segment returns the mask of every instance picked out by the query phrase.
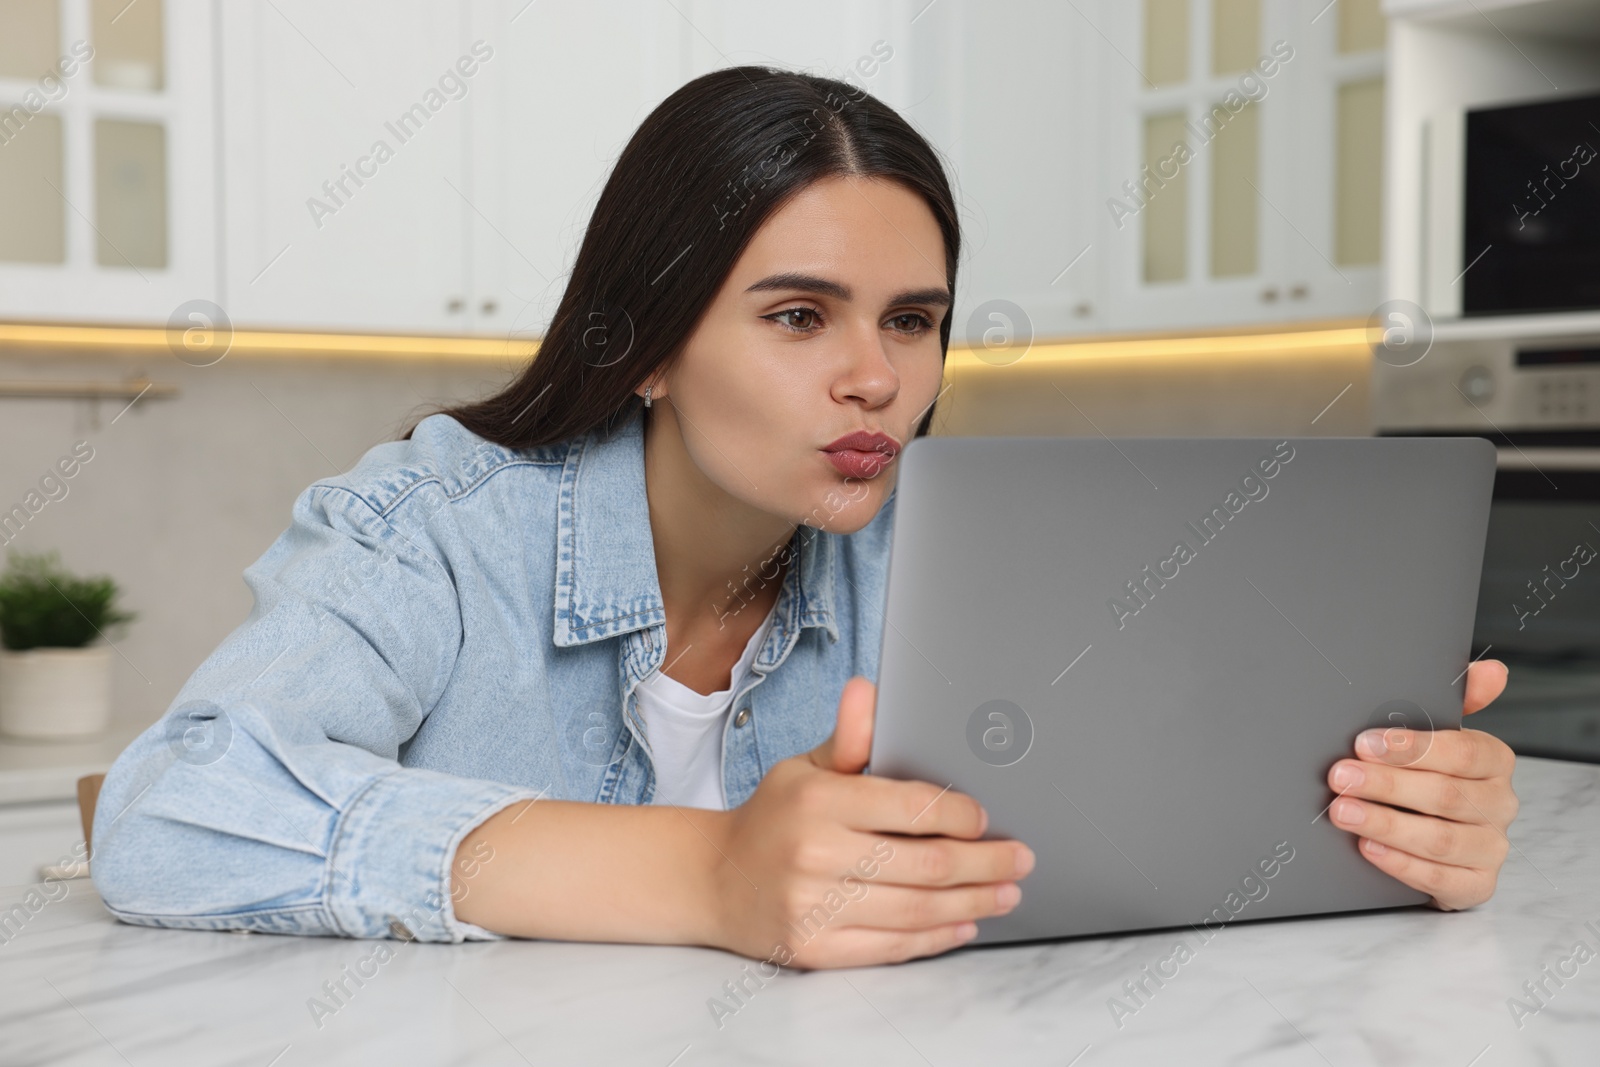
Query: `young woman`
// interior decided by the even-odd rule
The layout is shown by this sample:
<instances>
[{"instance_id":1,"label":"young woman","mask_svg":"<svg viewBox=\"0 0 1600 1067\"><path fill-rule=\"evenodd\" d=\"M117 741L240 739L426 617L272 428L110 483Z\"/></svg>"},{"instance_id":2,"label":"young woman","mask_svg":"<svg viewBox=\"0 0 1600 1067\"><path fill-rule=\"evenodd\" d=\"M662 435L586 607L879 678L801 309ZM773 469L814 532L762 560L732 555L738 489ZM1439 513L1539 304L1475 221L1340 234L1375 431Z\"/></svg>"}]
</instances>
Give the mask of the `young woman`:
<instances>
[{"instance_id":1,"label":"young woman","mask_svg":"<svg viewBox=\"0 0 1600 1067\"><path fill-rule=\"evenodd\" d=\"M843 82L746 66L697 78L662 102L630 140L601 195L551 326L525 373L497 396L423 418L404 439L373 447L351 472L313 484L295 502L292 524L245 574L256 606L189 679L167 714L120 757L105 781L94 827L93 881L115 916L145 925L447 941L505 936L701 944L806 968L881 963L942 952L974 936L974 921L1014 908L1034 857L1022 842L984 839L987 817L973 799L932 785L860 775L869 750L897 451L927 429L949 338L959 244L956 207L936 152L889 107ZM1361 836L1363 856L1452 909L1490 896L1515 810L1509 749L1475 730L1418 738L1394 729L1331 768L1334 822ZM1472 664L1465 711L1486 705L1504 685L1502 664Z\"/></svg>"}]
</instances>

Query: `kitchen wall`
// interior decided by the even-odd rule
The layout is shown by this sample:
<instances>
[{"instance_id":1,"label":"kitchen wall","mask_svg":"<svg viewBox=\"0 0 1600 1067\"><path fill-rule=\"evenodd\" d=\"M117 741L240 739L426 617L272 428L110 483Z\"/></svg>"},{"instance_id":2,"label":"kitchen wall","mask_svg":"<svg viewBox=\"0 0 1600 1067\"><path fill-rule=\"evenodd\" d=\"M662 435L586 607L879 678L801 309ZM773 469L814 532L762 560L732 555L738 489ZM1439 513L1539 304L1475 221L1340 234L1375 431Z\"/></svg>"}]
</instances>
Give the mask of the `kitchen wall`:
<instances>
[{"instance_id":1,"label":"kitchen wall","mask_svg":"<svg viewBox=\"0 0 1600 1067\"><path fill-rule=\"evenodd\" d=\"M177 387L177 395L98 399L0 398L0 513L22 504L60 458L92 449L92 458L4 546L23 553L59 549L64 563L78 572L111 574L124 587L126 607L141 614L114 643L114 704L117 729L151 721L164 711L190 673L247 614L253 601L240 575L288 524L292 501L312 481L349 469L371 446L394 439L435 405L484 395L514 377L520 365L517 354L430 357L230 355L211 366L195 367L160 349L139 356L40 349L0 354L0 385L16 382L121 382L132 377ZM1370 359L1359 330L1348 327L1294 333L1040 345L1012 364L987 352L953 348L933 432L960 434L1106 433L1114 435L1251 434L1367 434L1367 372Z\"/></svg>"},{"instance_id":2,"label":"kitchen wall","mask_svg":"<svg viewBox=\"0 0 1600 1067\"><path fill-rule=\"evenodd\" d=\"M124 587L126 606L141 615L114 639L114 716L117 726L151 721L164 711L191 671L250 610L251 596L240 575L287 525L293 499L313 481L350 468L369 447L397 437L435 403L482 396L515 374L515 361L508 357L441 360L230 356L211 366L194 367L169 355L95 355L42 350L0 357L0 381L120 381L134 375L177 386L176 397L83 399L0 398L0 512L21 504L57 462L85 441L93 457L65 482L66 496L45 502L5 547L22 553L59 549L64 564L77 572L110 574Z\"/></svg>"}]
</instances>

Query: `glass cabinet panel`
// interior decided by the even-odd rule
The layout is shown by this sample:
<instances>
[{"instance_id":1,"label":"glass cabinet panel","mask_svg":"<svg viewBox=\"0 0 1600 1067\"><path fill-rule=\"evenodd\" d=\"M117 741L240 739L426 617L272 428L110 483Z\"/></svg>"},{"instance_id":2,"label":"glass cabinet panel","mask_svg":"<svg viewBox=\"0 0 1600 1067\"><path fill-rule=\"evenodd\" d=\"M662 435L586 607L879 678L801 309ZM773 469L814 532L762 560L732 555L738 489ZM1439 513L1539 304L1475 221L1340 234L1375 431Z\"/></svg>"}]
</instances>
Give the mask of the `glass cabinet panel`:
<instances>
[{"instance_id":1,"label":"glass cabinet panel","mask_svg":"<svg viewBox=\"0 0 1600 1067\"><path fill-rule=\"evenodd\" d=\"M1153 85L1170 84L1185 81L1188 76L1189 26L1189 0L1145 0L1144 70L1146 79Z\"/></svg>"},{"instance_id":2,"label":"glass cabinet panel","mask_svg":"<svg viewBox=\"0 0 1600 1067\"><path fill-rule=\"evenodd\" d=\"M1243 107L1218 133L1211 146L1213 161L1211 196L1211 276L1218 277L1253 275L1258 271L1258 250L1259 209L1256 189L1259 185L1259 108L1253 102Z\"/></svg>"},{"instance_id":3,"label":"glass cabinet panel","mask_svg":"<svg viewBox=\"0 0 1600 1067\"><path fill-rule=\"evenodd\" d=\"M29 116L25 108L0 117L0 184L0 262L65 263L65 205L60 191L64 188L62 119L46 111ZM28 116L21 126L16 125L17 115Z\"/></svg>"},{"instance_id":4,"label":"glass cabinet panel","mask_svg":"<svg viewBox=\"0 0 1600 1067\"><path fill-rule=\"evenodd\" d=\"M97 235L98 239L97 263L110 267L124 266L162 268L167 265L166 156L164 127L158 123L97 119L94 138Z\"/></svg>"},{"instance_id":5,"label":"glass cabinet panel","mask_svg":"<svg viewBox=\"0 0 1600 1067\"><path fill-rule=\"evenodd\" d=\"M1338 52L1343 53L1360 52L1384 48L1386 40L1386 22L1381 12L1381 0L1340 0L1338 7Z\"/></svg>"},{"instance_id":6,"label":"glass cabinet panel","mask_svg":"<svg viewBox=\"0 0 1600 1067\"><path fill-rule=\"evenodd\" d=\"M91 29L95 55L93 66L96 85L136 91L154 92L164 89L163 11L160 0L91 0Z\"/></svg>"},{"instance_id":7,"label":"glass cabinet panel","mask_svg":"<svg viewBox=\"0 0 1600 1067\"><path fill-rule=\"evenodd\" d=\"M1346 83L1338 87L1336 128L1335 259L1341 265L1377 264L1381 257L1381 227L1384 79L1377 78Z\"/></svg>"},{"instance_id":8,"label":"glass cabinet panel","mask_svg":"<svg viewBox=\"0 0 1600 1067\"><path fill-rule=\"evenodd\" d=\"M60 15L57 0L0 0L0 77L33 80L54 66L60 53L59 44Z\"/></svg>"},{"instance_id":9,"label":"glass cabinet panel","mask_svg":"<svg viewBox=\"0 0 1600 1067\"><path fill-rule=\"evenodd\" d=\"M1175 145L1187 142L1184 112L1178 112L1148 116L1145 121L1144 162L1151 174L1160 174L1164 184L1158 190L1148 186L1145 193L1147 200L1142 212L1144 242L1143 275L1146 282L1181 281L1187 276L1187 170L1181 167L1175 178L1166 178L1161 169L1161 162L1172 157Z\"/></svg>"},{"instance_id":10,"label":"glass cabinet panel","mask_svg":"<svg viewBox=\"0 0 1600 1067\"><path fill-rule=\"evenodd\" d=\"M1256 63L1260 55L1261 0L1213 0L1212 39L1212 65L1214 74L1223 75L1246 71Z\"/></svg>"}]
</instances>

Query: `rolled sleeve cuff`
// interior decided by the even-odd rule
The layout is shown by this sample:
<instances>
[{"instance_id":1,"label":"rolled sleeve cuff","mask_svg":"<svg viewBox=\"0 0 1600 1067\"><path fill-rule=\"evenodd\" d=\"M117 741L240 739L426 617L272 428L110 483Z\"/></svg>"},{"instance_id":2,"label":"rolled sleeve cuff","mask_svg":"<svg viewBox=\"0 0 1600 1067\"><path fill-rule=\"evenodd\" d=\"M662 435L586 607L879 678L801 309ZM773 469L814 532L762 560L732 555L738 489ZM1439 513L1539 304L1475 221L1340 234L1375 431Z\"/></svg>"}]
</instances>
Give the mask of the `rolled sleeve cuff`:
<instances>
[{"instance_id":1,"label":"rolled sleeve cuff","mask_svg":"<svg viewBox=\"0 0 1600 1067\"><path fill-rule=\"evenodd\" d=\"M500 783L454 776L416 768L403 768L375 780L348 807L341 818L330 853L329 911L348 936L457 943L466 940L498 940L504 936L455 918L452 898L452 862L462 841L476 827L498 811L518 801L540 799L533 791Z\"/></svg>"}]
</instances>

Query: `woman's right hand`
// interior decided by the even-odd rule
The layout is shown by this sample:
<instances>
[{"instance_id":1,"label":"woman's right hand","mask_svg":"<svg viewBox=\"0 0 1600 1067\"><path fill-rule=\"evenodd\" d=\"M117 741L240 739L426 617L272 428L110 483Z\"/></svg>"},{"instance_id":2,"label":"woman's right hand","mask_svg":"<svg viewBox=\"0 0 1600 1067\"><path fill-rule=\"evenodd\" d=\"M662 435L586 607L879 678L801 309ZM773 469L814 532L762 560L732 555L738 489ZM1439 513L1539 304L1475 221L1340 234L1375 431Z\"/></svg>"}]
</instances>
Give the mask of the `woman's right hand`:
<instances>
[{"instance_id":1,"label":"woman's right hand","mask_svg":"<svg viewBox=\"0 0 1600 1067\"><path fill-rule=\"evenodd\" d=\"M841 696L835 733L815 750L777 763L744 805L725 813L715 844L724 857L713 875L713 943L755 959L808 969L882 964L941 953L970 940L977 933L973 920L1009 912L1021 897L1016 883L1034 867L1033 853L1013 840L980 841L989 820L980 805L968 796L924 782L897 780L861 774L870 754L876 687L863 677L848 681Z\"/></svg>"}]
</instances>

